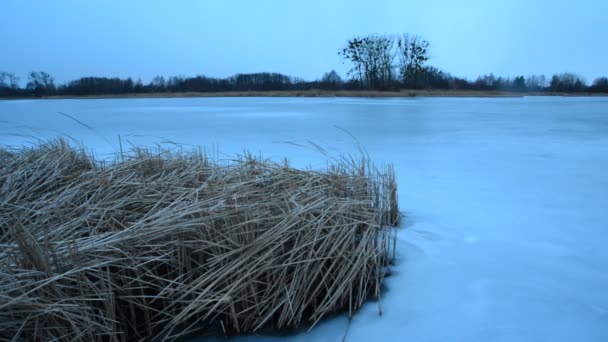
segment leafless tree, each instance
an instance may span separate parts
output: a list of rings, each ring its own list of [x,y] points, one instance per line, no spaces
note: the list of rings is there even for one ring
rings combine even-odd
[[[49,74],[43,71],[35,72],[37,71],[32,71],[29,76],[29,81],[27,85],[27,89],[34,92],[35,96],[47,95],[54,92],[56,88],[54,82],[54,78]]]
[[[165,78],[163,76],[157,75],[159,76],[155,76],[150,83],[150,85],[154,91],[161,91],[165,90],[166,84]]]
[[[424,69],[425,65],[429,58],[428,52],[429,44],[427,41],[415,36],[410,36],[405,34],[397,39],[397,51],[399,64],[398,68],[399,68],[400,75],[405,85],[410,87],[417,88],[418,84],[418,78]]]
[[[349,71],[349,75],[359,82],[361,86],[369,88],[385,88],[390,86],[394,79],[394,67],[393,63],[394,57],[394,40],[391,36],[385,35],[372,35],[361,38],[357,37],[348,41],[347,46],[339,54],[346,60],[350,61],[353,66]]]
[[[14,90],[19,88],[19,82],[20,78],[13,73],[7,72],[6,71],[5,75],[8,80],[9,87]]]
[[[321,82],[322,86],[327,88],[334,89],[339,89],[342,83],[342,80],[338,73],[335,70],[331,70],[331,71],[324,74],[321,80]]]
[[[344,58],[345,60],[349,60],[352,64],[352,68],[348,71],[348,75],[352,77],[354,80],[358,81],[362,87],[364,83],[364,71],[366,68],[365,62],[363,56],[363,40],[357,37],[349,40],[346,47],[341,51],[338,54]]]
[[[544,90],[547,86],[547,81],[545,76],[543,75],[531,75],[527,77],[526,81],[526,85],[529,91],[540,91]]]
[[[3,71],[1,72],[0,73],[0,88],[5,87],[5,88],[8,87],[8,83],[4,81],[7,77],[6,75],[7,73]]]

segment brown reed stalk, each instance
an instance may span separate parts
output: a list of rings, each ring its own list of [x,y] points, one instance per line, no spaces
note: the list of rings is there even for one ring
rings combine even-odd
[[[113,163],[95,161],[84,149],[71,146],[63,140],[56,140],[31,148],[0,152],[0,339],[31,340],[94,340],[123,341],[137,339],[172,340],[190,333],[255,332],[266,326],[285,329],[315,324],[330,313],[341,311],[355,312],[370,295],[379,296],[394,247],[392,227],[399,224],[396,182],[393,167],[377,170],[366,157],[334,160],[325,171],[293,169],[286,160],[279,164],[250,155],[240,156],[228,163],[213,162],[200,151],[191,153],[138,149],[121,153]]]

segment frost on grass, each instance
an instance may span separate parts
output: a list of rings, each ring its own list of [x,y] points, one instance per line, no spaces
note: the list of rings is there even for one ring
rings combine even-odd
[[[395,249],[393,228],[399,221],[394,173],[391,167],[378,171],[366,157],[334,160],[322,171],[293,169],[287,162],[277,163],[246,155],[227,162],[212,161],[200,150],[190,153],[137,149],[119,156],[111,164],[97,161],[83,149],[71,146],[61,139],[29,148],[0,151],[0,338],[33,340],[70,339],[96,339],[123,340],[156,338],[172,339],[194,332],[254,332],[265,326],[282,329],[314,324],[328,314],[338,311],[355,312],[369,296],[378,296]]]

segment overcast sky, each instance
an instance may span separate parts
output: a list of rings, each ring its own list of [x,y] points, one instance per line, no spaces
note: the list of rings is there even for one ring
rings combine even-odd
[[[507,76],[576,72],[591,81],[597,76],[608,75],[608,0],[590,0],[427,0],[423,1],[387,0],[362,1],[352,0],[323,0],[281,1],[263,0],[137,1],[115,0],[92,1],[2,0],[0,6],[0,69],[18,74],[24,83],[30,70],[43,70],[52,74],[60,82],[91,75],[141,78],[145,83],[156,75],[203,75],[224,77],[239,73],[274,71],[311,80],[319,78],[325,72],[335,68],[343,77],[348,69],[337,54],[350,37],[375,33],[409,33],[419,35],[431,43],[431,64],[454,75],[473,78],[480,74],[491,73]]]

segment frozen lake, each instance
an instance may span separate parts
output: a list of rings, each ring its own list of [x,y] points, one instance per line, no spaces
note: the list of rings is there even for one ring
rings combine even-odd
[[[325,158],[308,143],[317,143],[333,154],[356,152],[356,141],[335,126],[348,130],[364,146],[376,163],[393,162],[397,172],[401,210],[406,215],[404,229],[399,232],[399,258],[381,302],[384,316],[378,317],[378,303],[369,303],[353,318],[346,341],[392,340],[415,341],[608,341],[608,98],[536,98],[506,99],[426,99],[223,98],[0,101],[0,144],[15,145],[66,134],[91,146],[101,157],[117,152],[119,134],[124,144],[145,145],[166,142],[203,146],[230,156],[246,150],[273,158],[289,157],[297,166],[321,167]],[[341,341],[348,323],[345,316],[324,321],[309,333],[274,339],[289,340]],[[91,127],[87,127],[60,113],[64,113]]]

